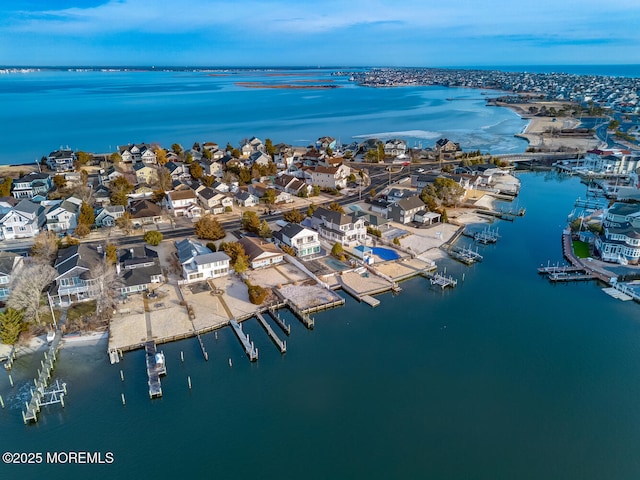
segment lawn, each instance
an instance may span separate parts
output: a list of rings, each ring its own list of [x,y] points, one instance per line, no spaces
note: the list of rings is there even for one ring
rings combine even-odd
[[[589,244],[585,242],[579,241],[573,241],[573,246],[574,254],[579,258],[586,258],[590,256],[590,253]]]

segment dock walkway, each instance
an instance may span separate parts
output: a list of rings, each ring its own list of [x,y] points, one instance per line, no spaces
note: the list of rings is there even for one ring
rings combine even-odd
[[[231,319],[229,322],[233,329],[237,337],[240,341],[250,361],[258,361],[258,350],[250,340],[248,335],[243,332],[241,326],[235,319]]]
[[[280,340],[272,328],[267,322],[265,318],[258,312],[256,316],[259,322],[265,330],[269,336],[279,349],[281,353],[286,353],[287,348],[286,341]]]
[[[270,306],[267,311],[276,323],[283,331],[287,336],[289,336],[291,331],[291,326],[285,323],[284,321],[276,311],[274,307]]]
[[[147,374],[148,376],[149,394],[151,398],[158,398],[162,396],[162,391],[160,379],[159,377],[166,374],[166,366],[164,360],[164,356],[162,353],[158,354],[157,351],[155,341],[147,341],[145,344]]]

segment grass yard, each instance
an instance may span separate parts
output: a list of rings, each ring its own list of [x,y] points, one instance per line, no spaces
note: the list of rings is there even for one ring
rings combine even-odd
[[[590,256],[590,253],[589,244],[585,242],[577,241],[573,241],[573,248],[575,255],[579,258],[586,258]]]

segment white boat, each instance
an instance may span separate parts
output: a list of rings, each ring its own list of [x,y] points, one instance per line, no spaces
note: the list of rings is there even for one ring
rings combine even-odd
[[[49,331],[46,336],[47,342],[48,344],[52,343],[55,337],[55,331]]]

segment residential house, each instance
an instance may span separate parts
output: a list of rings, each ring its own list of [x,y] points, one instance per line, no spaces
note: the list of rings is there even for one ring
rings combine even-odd
[[[252,138],[244,142],[241,146],[241,153],[243,157],[249,157],[252,153],[259,152],[265,152],[266,148],[262,141],[256,137],[252,137]]]
[[[276,244],[281,246],[284,245],[293,248],[297,257],[303,258],[312,256],[320,253],[321,248],[319,238],[317,232],[306,228],[298,224],[293,223],[289,223],[279,230],[273,232],[273,237]]]
[[[0,197],[0,218],[13,209],[20,201],[20,200],[12,196],[7,197]]]
[[[266,267],[282,262],[284,258],[283,252],[275,245],[260,238],[254,237],[242,237],[239,241],[248,257],[249,258],[250,266],[254,269]]]
[[[158,179],[158,168],[143,162],[139,162],[134,164],[133,168],[138,184],[154,184]]]
[[[203,208],[215,214],[223,213],[227,207],[231,208],[233,203],[232,198],[209,187],[205,187],[198,190],[197,195],[199,201]]]
[[[335,150],[336,146],[336,139],[332,137],[326,136],[317,139],[315,143],[315,147],[320,151],[326,151],[328,147],[330,150]]]
[[[17,273],[22,266],[24,258],[18,254],[10,252],[0,252],[0,302],[5,302],[9,296],[12,275],[18,274]]]
[[[90,300],[100,293],[96,280],[92,278],[92,268],[100,262],[104,261],[103,256],[96,247],[84,243],[59,250],[57,258],[54,264],[57,273],[49,293],[54,305],[68,305],[75,301]]]
[[[162,222],[162,212],[160,206],[146,199],[141,199],[132,201],[129,206],[129,210],[131,214],[132,221],[134,225],[144,225],[158,223]]]
[[[30,173],[13,182],[12,191],[12,196],[19,199],[28,198],[32,198],[37,195],[47,196],[46,195],[52,187],[52,179],[48,174],[37,172],[30,172]]]
[[[238,205],[245,207],[249,207],[257,205],[259,203],[259,199],[257,196],[250,193],[246,191],[238,191],[235,196],[236,201]]]
[[[183,180],[191,178],[188,167],[184,164],[180,162],[173,162],[169,161],[164,166],[169,172],[173,180]]]
[[[47,158],[46,162],[48,167],[53,171],[58,172],[71,171],[75,169],[75,163],[77,159],[76,155],[72,150],[68,149],[52,151]]]
[[[166,200],[167,208],[172,211],[174,216],[185,216],[191,218],[201,216],[202,210],[198,203],[198,199],[194,191],[190,189],[186,189],[177,191],[173,190],[166,193]]]
[[[596,239],[595,248],[596,252],[600,255],[603,261],[637,265],[640,260],[640,229],[633,227],[629,221],[622,223],[610,223],[604,227],[604,233]]]
[[[628,150],[590,150],[585,157],[583,164],[584,169],[599,173],[614,175],[627,175],[635,173],[640,166],[640,157]]]
[[[456,152],[461,151],[460,144],[451,141],[446,138],[441,138],[436,142],[435,147],[436,154],[443,159],[451,159],[455,158]]]
[[[23,199],[0,219],[0,230],[1,232],[0,239],[10,239],[35,237],[39,233],[46,222],[45,211],[45,207],[27,199]]]
[[[81,199],[74,197],[70,197],[57,205],[52,207],[45,213],[46,221],[46,229],[58,233],[71,233],[75,230],[81,206],[83,203]]]
[[[616,202],[607,209],[603,221],[604,226],[617,225],[615,224],[621,225],[627,222],[631,224],[635,228],[640,228],[640,204],[636,203],[630,203]]]
[[[148,291],[150,286],[164,282],[164,276],[158,261],[158,254],[153,250],[145,246],[138,246],[120,251],[117,267],[118,274],[121,275],[123,285],[119,288],[122,296],[133,293]]]
[[[123,146],[119,147],[119,152],[124,163],[135,163],[139,162],[150,163],[157,163],[157,157],[152,147],[150,145],[144,144],[138,144]]]
[[[256,165],[267,167],[272,159],[265,153],[260,151],[256,151],[249,155],[249,163],[251,166]]]
[[[358,244],[365,241],[367,236],[364,218],[354,219],[347,215],[321,207],[316,209],[311,219],[313,225],[318,231],[320,236],[331,242],[336,242],[340,243],[344,246],[350,246]]]
[[[312,190],[312,187],[301,180],[291,175],[287,174],[283,174],[275,178],[274,184],[277,189],[295,196],[304,196],[306,190],[306,195],[310,194]]]
[[[223,174],[223,168],[221,162],[214,160],[216,159],[209,160],[203,157],[199,162],[199,163],[203,169],[204,175],[210,175],[216,177],[221,177]]]
[[[201,244],[190,239],[183,239],[185,240],[175,242],[178,260],[182,266],[182,275],[185,283],[191,283],[219,277],[227,275],[230,271],[230,257],[223,252],[213,252],[209,249]]]
[[[414,195],[412,196],[403,198],[392,203],[388,207],[387,218],[399,223],[406,224],[415,221],[414,217],[417,213],[425,210],[425,205],[418,195]]]
[[[338,167],[332,167],[316,166],[311,172],[311,184],[320,186],[322,188],[326,188],[341,189],[346,187],[347,183],[347,179],[350,173],[350,168],[344,164]]]
[[[97,227],[114,227],[116,224],[116,220],[124,215],[125,211],[125,207],[120,205],[116,205],[110,206],[101,207],[96,210],[95,219],[95,223]]]
[[[395,157],[406,154],[407,150],[407,146],[406,141],[398,139],[392,139],[385,142],[384,147],[384,151],[386,156],[390,156]]]

